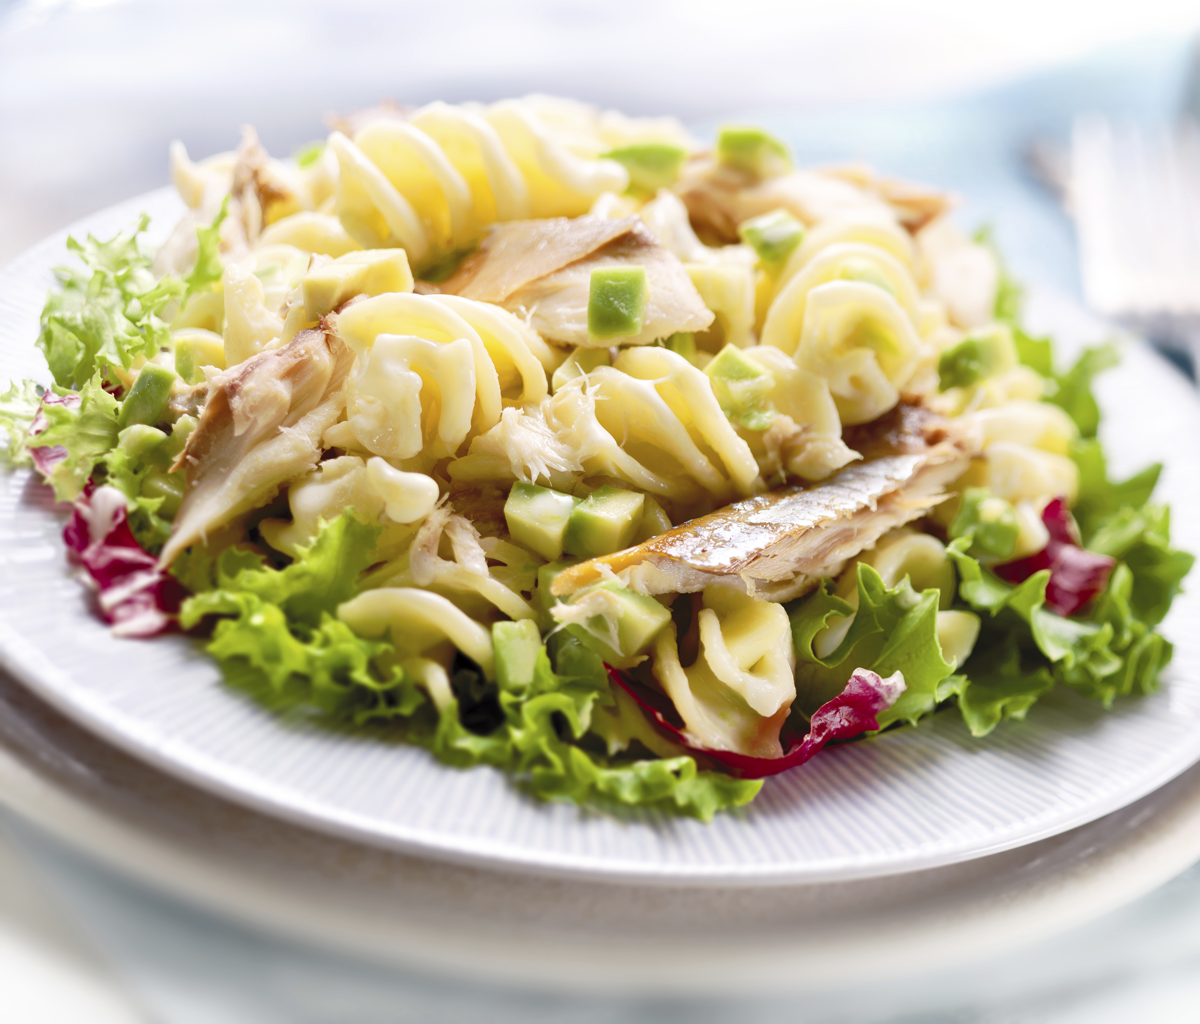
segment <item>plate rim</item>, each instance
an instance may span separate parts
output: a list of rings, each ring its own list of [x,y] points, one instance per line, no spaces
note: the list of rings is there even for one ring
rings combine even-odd
[[[431,934],[420,915],[376,914],[361,904],[362,882],[334,872],[314,902],[302,872],[276,871],[277,861],[244,841],[202,849],[183,841],[169,820],[179,804],[138,791],[132,805],[100,771],[89,777],[85,769],[97,761],[61,730],[25,729],[17,743],[2,732],[12,721],[13,703],[0,701],[0,803],[77,852],[144,887],[283,939],[382,964],[427,969],[449,978],[461,975],[465,958],[475,980],[551,990],[680,995],[818,991],[861,980],[863,960],[874,960],[873,983],[909,976],[921,965],[963,966],[1052,937],[1124,906],[1177,876],[1200,856],[1200,772],[1195,768],[1156,792],[1045,846],[1036,843],[965,881],[953,877],[959,864],[931,869],[925,884],[945,878],[952,895],[931,905],[926,891],[877,914],[866,899],[834,930],[799,919],[732,953],[727,943],[683,934],[663,945],[649,970],[638,952],[661,940],[628,927],[636,948],[628,952],[612,932],[586,936],[588,893],[578,899],[584,913],[575,932],[546,932],[539,921],[507,916],[503,901],[520,902],[524,894],[505,889],[499,905],[483,904],[480,921],[463,924],[461,913]],[[437,883],[449,892],[476,887],[493,892],[506,881],[497,871],[452,869]],[[424,866],[395,851],[380,851],[402,861],[391,868],[408,886],[418,886]],[[681,901],[714,898],[679,885],[666,898]],[[512,940],[498,955],[489,937],[500,929]],[[818,885],[774,885],[766,892],[820,889]],[[151,777],[159,770],[132,757],[136,771]],[[471,946],[490,949],[492,956],[463,957]],[[639,886],[612,886],[627,890],[621,898],[636,898]],[[84,765],[85,772],[62,772],[63,765]],[[748,917],[741,909],[736,924],[746,929]],[[267,828],[290,827],[268,817]],[[255,819],[259,812],[238,806],[240,812]],[[17,708],[17,726],[30,721]],[[902,953],[894,945],[900,935],[906,942]],[[389,889],[389,906],[402,901]]]
[[[465,866],[497,867],[505,871],[647,885],[754,886],[848,880],[920,871],[1004,852],[1080,827],[1145,797],[1200,761],[1200,735],[1137,785],[1077,809],[1075,813],[1001,839],[979,842],[965,849],[875,859],[860,863],[820,868],[776,864],[720,865],[639,862],[546,851],[462,835],[447,837],[427,828],[403,827],[384,832],[366,816],[335,811],[327,805],[319,812],[287,795],[279,785],[259,778],[256,785],[244,785],[242,768],[232,773],[214,758],[169,742],[157,743],[121,725],[118,714],[107,715],[104,704],[79,701],[51,681],[61,671],[39,661],[37,650],[0,618],[0,663],[26,686],[79,725],[138,758],[192,784],[273,817],[349,839],[424,857],[433,856]],[[106,208],[52,234],[0,268],[0,289],[8,277],[30,267],[51,268],[51,253],[62,253],[66,237],[121,219],[131,222],[141,209],[157,207],[160,218],[173,208],[184,209],[169,185]],[[1123,339],[1123,357],[1152,364],[1158,372],[1181,376],[1175,368]],[[1029,293],[1086,313],[1075,300],[1049,289],[1031,289]],[[1193,402],[1200,410],[1200,395]]]

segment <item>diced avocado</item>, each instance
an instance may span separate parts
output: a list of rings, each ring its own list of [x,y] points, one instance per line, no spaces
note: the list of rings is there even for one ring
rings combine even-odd
[[[982,380],[1011,369],[1018,363],[1015,348],[1010,331],[1001,324],[989,330],[968,336],[941,354],[938,365],[941,391],[945,391],[953,387],[968,387]]]
[[[640,543],[672,528],[673,524],[657,500],[645,495],[642,517],[632,543]]]
[[[171,388],[178,376],[172,371],[154,363],[147,363],[139,372],[128,394],[120,406],[117,422],[118,430],[122,430],[133,424],[153,425],[161,420],[166,410]]]
[[[324,152],[325,144],[324,140],[315,140],[304,145],[295,151],[294,158],[299,167],[305,168],[316,162]]]
[[[695,359],[697,350],[694,333],[688,332],[678,332],[668,337],[662,343],[665,347],[691,361]]]
[[[554,561],[541,566],[537,569],[535,598],[537,607],[542,616],[544,624],[552,626],[553,622],[549,615],[549,610],[561,600],[551,593],[551,587],[555,578],[574,563],[570,561]]]
[[[162,450],[162,454],[173,460],[183,451],[192,432],[196,429],[198,422],[196,418],[187,414],[182,414],[174,423],[167,441]]]
[[[163,445],[168,439],[168,435],[163,431],[145,424],[136,423],[119,432],[118,445],[128,453],[130,457],[137,458]]]
[[[773,273],[781,269],[791,254],[803,241],[805,230],[801,222],[785,210],[779,209],[744,222],[738,228],[738,234],[742,241],[753,248],[764,268]]]
[[[682,148],[664,143],[640,143],[617,148],[603,154],[601,158],[614,160],[624,165],[630,174],[630,191],[652,193],[675,183],[687,154]]]
[[[224,337],[214,332],[197,328],[173,332],[173,341],[175,370],[183,381],[190,385],[202,383],[205,378],[201,368],[205,366],[213,366],[219,369],[225,369]]]
[[[564,551],[582,558],[597,557],[621,550],[631,544],[640,524],[645,498],[644,494],[604,484],[576,506],[568,521],[564,541]]]
[[[182,473],[169,474],[161,471],[156,471],[147,475],[141,485],[140,492],[143,497],[164,499],[157,511],[162,516],[169,519],[174,517],[183,498],[185,481]]]
[[[569,381],[587,373],[599,366],[611,365],[611,356],[609,348],[576,348],[554,372],[551,381],[551,392],[555,392]]]
[[[535,621],[531,619],[516,621],[504,621],[493,624],[492,629],[496,678],[501,690],[522,690],[532,684],[537,657],[543,648],[540,631]]]
[[[642,330],[647,291],[646,271],[640,266],[597,268],[591,272],[588,308],[588,331],[591,338],[602,340],[633,336]]]
[[[550,562],[562,557],[564,537],[570,518],[580,501],[570,495],[532,484],[518,482],[513,485],[505,504],[504,512],[509,531],[514,541],[525,546]]]
[[[670,610],[650,596],[634,593],[618,580],[608,580],[590,587],[573,596],[570,603],[578,602],[603,607],[603,613],[592,616],[584,621],[567,625],[564,630],[609,662],[624,662],[643,653],[657,634],[671,619]],[[604,600],[598,600],[599,592],[604,592]]]
[[[950,538],[971,535],[972,550],[979,554],[1001,558],[1007,558],[1013,554],[1019,531],[1018,517],[1012,505],[985,488],[967,488],[963,493],[959,510],[948,530]]]
[[[377,295],[392,292],[412,292],[414,281],[405,250],[396,248],[352,251],[305,273],[302,283],[305,316],[309,322],[318,320],[348,299],[358,294]]]
[[[765,430],[775,418],[775,412],[766,404],[766,397],[774,387],[774,379],[764,367],[742,350],[732,345],[726,345],[703,371],[710,379],[715,397],[731,422],[751,430]]]
[[[559,676],[570,679],[590,682],[597,687],[602,687],[607,684],[608,679],[603,660],[596,652],[584,646],[579,640],[564,629],[553,631],[547,641],[547,650],[551,657],[554,670]]]
[[[719,162],[760,178],[778,175],[789,171],[793,165],[789,150],[780,140],[757,127],[734,125],[726,125],[719,130],[716,148],[717,157]]]

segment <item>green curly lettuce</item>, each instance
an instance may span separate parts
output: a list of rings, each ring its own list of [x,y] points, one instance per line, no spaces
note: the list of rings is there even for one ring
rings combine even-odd
[[[149,215],[143,214],[134,229],[102,242],[89,234],[83,243],[69,237],[68,249],[79,256],[84,268],[66,267],[55,270],[61,288],[49,294],[41,315],[41,332],[36,344],[43,352],[56,383],[61,387],[80,388],[99,371],[109,380],[109,367],[119,366],[128,371],[139,356],[149,359],[170,344],[170,330],[159,314],[188,287],[173,277],[156,278],[140,237],[149,223]]]
[[[208,621],[213,627],[206,649],[217,659],[229,684],[276,711],[316,715],[357,725],[389,721],[444,763],[461,768],[487,764],[510,773],[539,798],[660,807],[708,820],[719,810],[748,803],[762,784],[699,770],[691,756],[663,759],[609,758],[587,747],[593,707],[613,700],[602,661],[567,635],[557,637],[538,653],[531,682],[502,688],[468,667],[453,674],[454,698],[439,710],[400,665],[392,641],[356,637],[336,616],[337,607],[356,593],[361,575],[370,564],[380,527],[367,525],[349,511],[331,522],[323,523],[313,543],[282,569],[271,566],[260,552],[234,546],[214,555],[199,547],[188,550],[172,571],[194,594],[183,603],[181,625],[191,630]]]
[[[206,227],[197,227],[198,248],[196,261],[192,269],[182,280],[186,288],[180,300],[180,308],[186,307],[189,299],[195,295],[212,290],[222,277],[224,266],[219,254],[220,238],[220,229],[228,214],[229,197],[227,195],[212,222]]]
[[[59,501],[72,501],[81,493],[99,462],[111,451],[118,441],[117,419],[120,403],[104,389],[101,371],[97,368],[90,380],[86,381],[73,393],[62,387],[52,388],[57,397],[78,396],[78,402],[42,402],[41,413],[47,421],[46,428],[25,443],[34,448],[62,448],[66,454],[54,463],[46,477]]]
[[[878,571],[863,562],[857,563],[858,611],[833,593],[830,579],[790,608],[793,642],[797,657],[797,706],[807,715],[840,693],[854,668],[867,668],[884,677],[902,671],[907,688],[895,705],[876,716],[881,728],[898,721],[913,723],[937,706],[939,684],[953,673],[953,666],[944,659],[936,635],[939,590],[933,588],[917,594],[906,579],[891,589],[886,588]],[[830,618],[854,615],[854,620],[836,650],[822,658],[814,651],[814,642],[821,630],[830,624]]]
[[[13,467],[30,465],[32,460],[28,452],[28,439],[29,431],[40,407],[43,390],[33,381],[28,380],[20,382],[13,381],[5,392],[0,393],[0,463]]]

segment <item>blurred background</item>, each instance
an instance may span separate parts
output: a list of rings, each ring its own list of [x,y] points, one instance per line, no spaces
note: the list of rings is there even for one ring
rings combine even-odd
[[[565,94],[637,114],[674,114],[703,136],[724,118],[757,119],[787,139],[803,162],[868,158],[886,171],[954,188],[967,201],[960,215],[967,226],[990,223],[1018,278],[1082,296],[1075,231],[1056,191],[1076,115],[1096,112],[1126,123],[1164,126],[1200,103],[1195,41],[1200,15],[1196,0],[1154,0],[1104,5],[1032,0],[998,2],[849,0],[833,3],[810,0],[638,0],[421,3],[295,0],[285,5],[242,0],[0,0],[0,264],[90,212],[167,184],[167,145],[179,137],[194,158],[235,147],[242,124],[253,124],[272,155],[285,155],[325,132],[326,117],[388,99],[415,106],[430,100],[491,100],[534,91]],[[505,1019],[494,996],[377,974],[283,946],[168,903],[104,873],[15,820],[6,817],[0,851],[0,1017],[6,1024],[151,1020],[205,1022]],[[1054,945],[1094,964],[1034,993],[1015,991],[930,1015],[909,998],[900,1016],[874,1009],[869,1020],[954,1021],[1196,1020],[1200,877],[1192,873],[1086,935]],[[735,1008],[619,1004],[603,1007],[529,997],[508,1007],[522,1020],[720,1020]],[[1114,975],[1101,951],[1122,936],[1140,948],[1174,949],[1173,974],[1146,967]],[[321,1012],[285,1004],[299,977],[319,980],[328,994]],[[1014,970],[1059,954],[1044,948],[978,971]],[[782,1003],[756,1009],[746,1020],[795,1020],[794,1008]],[[836,1010],[836,1000],[824,1004],[819,1020],[866,1021]],[[341,991],[358,993],[354,1011],[337,1001]]]

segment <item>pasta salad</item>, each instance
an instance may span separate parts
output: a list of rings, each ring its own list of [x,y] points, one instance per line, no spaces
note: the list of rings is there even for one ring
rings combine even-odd
[[[535,96],[485,105],[381,106],[340,119],[327,139],[277,160],[248,128],[236,151],[193,162],[180,142],[171,147],[171,175],[188,212],[154,253],[143,242],[146,218],[118,237],[68,242],[75,259],[47,299],[37,340],[55,384],[13,383],[0,399],[5,461],[32,466],[72,509],[64,540],[114,632],[135,638],[181,629],[201,638],[230,686],[282,713],[409,739],[449,765],[498,767],[537,797],[666,808],[702,818],[752,800],[766,777],[800,765],[825,747],[939,714],[958,714],[977,738],[1026,712],[1055,686],[1104,703],[1155,689],[1172,647],[1157,629],[1193,560],[1169,545],[1169,509],[1151,501],[1159,466],[1117,483],[1108,478],[1090,379],[1116,360],[1110,347],[1089,348],[1072,368],[1056,367],[1050,342],[1021,329],[1020,297],[985,236],[968,236],[952,218],[953,196],[854,165],[800,169],[782,141],[755,126],[725,125],[706,147],[671,119],[630,118],[571,101]]]

